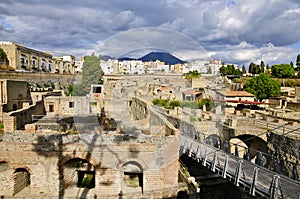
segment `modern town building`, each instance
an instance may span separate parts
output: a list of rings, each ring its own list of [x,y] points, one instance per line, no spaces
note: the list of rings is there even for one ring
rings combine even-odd
[[[74,71],[75,65],[75,57],[71,55],[63,56],[60,58],[54,58],[51,54],[47,52],[43,52],[23,46],[23,45],[8,41],[0,41],[0,48],[2,48],[6,54],[8,63],[5,63],[9,69],[9,70],[20,71],[42,72],[57,73],[63,74],[66,73],[70,74],[74,74],[75,70]]]

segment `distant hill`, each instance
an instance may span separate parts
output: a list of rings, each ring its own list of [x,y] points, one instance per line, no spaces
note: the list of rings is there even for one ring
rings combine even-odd
[[[151,52],[144,56],[138,59],[138,60],[142,60],[143,62],[152,61],[160,60],[161,61],[166,63],[164,64],[168,64],[172,65],[177,64],[181,64],[185,63],[185,62],[170,54],[171,53],[159,52]]]
[[[114,59],[116,58],[106,55],[102,55],[101,58],[101,60],[108,61],[110,59]]]
[[[117,59],[120,61],[131,60],[142,60],[143,62],[154,61],[158,60],[164,62],[166,64],[172,65],[180,63],[179,64],[185,63],[185,62],[170,54],[171,53],[159,52],[152,52],[145,55],[144,56],[137,59],[125,57]]]
[[[127,57],[123,57],[118,59],[120,61],[125,61],[138,60],[136,59]]]

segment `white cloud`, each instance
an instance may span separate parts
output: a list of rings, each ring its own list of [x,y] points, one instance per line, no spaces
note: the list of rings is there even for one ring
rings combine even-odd
[[[240,63],[250,61],[254,61],[263,58],[272,62],[284,62],[299,54],[300,44],[300,14],[299,1],[295,0],[237,0],[233,1],[213,0],[188,0],[184,1],[174,0],[159,0],[154,2],[146,0],[121,1],[117,0],[106,1],[90,0],[82,1],[62,0],[0,0],[0,28],[1,40],[10,40],[28,44],[32,47],[47,51],[72,53],[76,56],[82,56],[87,52],[91,52],[98,41],[103,41],[118,33],[134,28],[145,27],[162,27],[171,29],[185,34],[197,41],[198,45],[209,50],[208,54],[227,60]],[[124,53],[132,50],[132,42],[144,40],[139,48],[148,48],[155,47],[163,49],[175,49],[185,57],[197,56],[198,48],[195,52],[176,40],[176,36],[172,35],[167,37],[155,32],[140,32],[132,37],[126,37],[127,41],[123,43],[126,48],[118,50]],[[115,41],[113,49],[118,48],[118,41]],[[270,43],[273,47],[269,49]],[[145,40],[148,37],[153,38]]]

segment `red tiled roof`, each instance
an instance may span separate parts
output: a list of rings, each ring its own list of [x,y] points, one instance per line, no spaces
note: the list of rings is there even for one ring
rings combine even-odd
[[[182,92],[186,95],[194,95],[201,94],[201,92],[199,91],[184,91],[186,92]]]
[[[244,91],[220,91],[219,93],[227,97],[254,97],[254,95],[248,92]]]

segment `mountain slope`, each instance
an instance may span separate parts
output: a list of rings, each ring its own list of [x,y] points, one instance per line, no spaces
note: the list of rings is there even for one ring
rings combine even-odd
[[[151,52],[144,56],[138,59],[138,60],[142,60],[143,62],[152,61],[160,60],[161,61],[166,63],[164,64],[171,64],[169,65],[180,64],[185,63],[185,62],[170,54],[171,53],[159,52]]]

